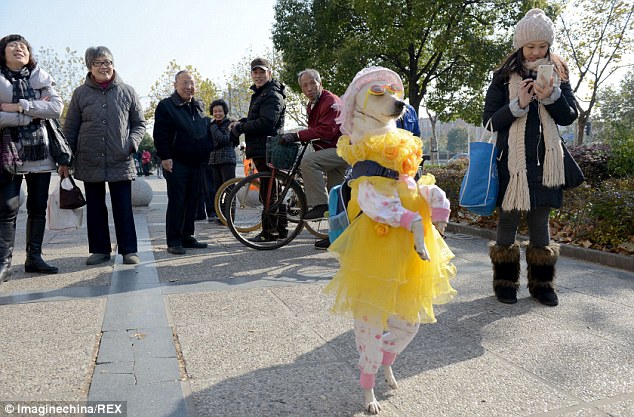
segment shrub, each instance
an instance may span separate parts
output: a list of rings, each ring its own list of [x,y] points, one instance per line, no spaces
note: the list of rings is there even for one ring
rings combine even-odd
[[[586,224],[583,232],[579,234],[579,238],[586,238],[593,243],[614,248],[629,240],[634,233],[634,178],[606,181],[589,195],[587,204],[588,214],[591,221]]]
[[[563,208],[551,211],[551,232],[553,240],[601,250],[634,254],[625,243],[634,241],[634,178],[610,179],[606,166],[608,148],[604,145],[591,145],[593,146],[571,148],[571,152],[584,171],[589,182],[577,188],[565,191]],[[459,206],[459,189],[466,170],[466,164],[453,164],[446,166],[425,166],[425,172],[434,174],[437,183],[445,192],[451,203],[451,221],[469,224],[494,230],[497,222],[497,209],[492,216],[484,217],[474,215]],[[520,234],[527,234],[526,223],[522,221],[518,230]]]
[[[598,184],[611,177],[608,166],[608,162],[610,158],[611,149],[609,145],[601,144],[593,144],[588,146],[583,146],[585,145],[567,148],[583,172],[587,182],[592,185]]]
[[[608,166],[611,174],[617,178],[621,178],[629,176],[634,176],[634,128],[617,125],[615,128],[610,129],[610,137],[609,142],[612,149],[611,155]]]

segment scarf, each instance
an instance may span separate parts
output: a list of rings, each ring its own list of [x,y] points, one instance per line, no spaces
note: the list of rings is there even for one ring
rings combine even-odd
[[[510,179],[502,204],[502,209],[506,211],[517,210],[530,211],[530,196],[526,170],[525,137],[527,119],[528,113],[513,122],[509,130],[508,147],[508,167]],[[545,151],[542,183],[545,187],[554,188],[562,186],[565,181],[563,159],[563,152],[557,126],[543,104],[539,101],[538,110],[540,125],[540,137],[544,137]],[[509,82],[509,97],[511,101],[519,96],[519,90],[522,77],[516,73],[512,73]],[[549,62],[545,58],[537,61],[524,63],[524,67],[530,71],[536,70],[537,66]],[[555,76],[556,83],[559,80]]]
[[[49,155],[48,146],[44,139],[43,130],[42,119],[34,120],[25,126],[12,127],[8,129],[11,135],[12,142],[21,143],[21,148],[19,152],[19,156],[22,161],[37,161],[47,159]],[[24,67],[19,71],[13,71],[3,66],[2,71],[3,76],[12,84],[13,90],[12,103],[18,103],[20,99],[35,100],[36,96],[29,80],[31,74],[28,68]]]

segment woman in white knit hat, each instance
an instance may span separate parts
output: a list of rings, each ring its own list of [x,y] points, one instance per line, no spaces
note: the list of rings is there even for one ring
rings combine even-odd
[[[554,23],[539,9],[531,9],[516,25],[513,40],[514,51],[494,73],[492,82],[487,92],[483,118],[484,125],[491,124],[490,129],[497,132],[497,146],[499,154],[498,169],[500,185],[498,199],[499,215],[496,240],[490,244],[490,255],[493,266],[493,287],[497,299],[504,303],[516,303],[520,271],[520,248],[515,239],[521,216],[526,215],[530,241],[526,251],[528,270],[528,286],[530,294],[544,305],[554,306],[558,304],[554,283],[556,263],[560,247],[550,241],[549,216],[551,208],[559,208],[562,204],[564,180],[563,145],[556,125],[571,125],[577,117],[576,103],[569,81],[567,64],[561,58],[551,52],[554,36]],[[547,79],[537,78],[538,66],[546,64],[554,65],[553,75]]]

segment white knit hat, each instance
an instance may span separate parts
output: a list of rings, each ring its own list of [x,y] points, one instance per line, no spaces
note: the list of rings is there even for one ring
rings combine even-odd
[[[526,14],[516,25],[513,39],[513,46],[516,50],[521,48],[529,42],[545,41],[552,46],[554,41],[554,25],[551,19],[545,15],[544,11],[537,8],[535,8],[528,11]]]

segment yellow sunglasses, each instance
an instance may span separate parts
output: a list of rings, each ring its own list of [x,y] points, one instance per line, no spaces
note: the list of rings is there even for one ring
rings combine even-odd
[[[399,95],[403,94],[403,87],[398,84],[392,84],[388,85],[375,85],[371,86],[367,93],[378,96],[383,95],[387,91],[392,94],[396,94]]]

